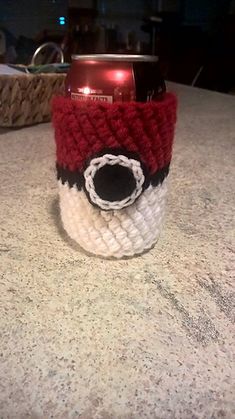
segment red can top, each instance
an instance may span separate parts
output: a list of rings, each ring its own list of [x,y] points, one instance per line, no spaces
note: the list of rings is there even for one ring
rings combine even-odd
[[[84,101],[98,101],[111,103],[116,102],[126,102],[138,100],[140,101],[149,101],[154,95],[158,94],[158,88],[156,89],[155,85],[158,80],[156,65],[159,57],[146,55],[101,54],[96,54],[92,55],[72,55],[72,65],[66,81],[66,92],[68,96],[75,100]],[[138,99],[138,96],[144,97],[145,99]],[[150,87],[146,86],[146,82]]]

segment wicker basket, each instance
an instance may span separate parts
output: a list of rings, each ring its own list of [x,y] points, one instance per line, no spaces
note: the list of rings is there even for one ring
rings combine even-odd
[[[23,73],[19,75],[0,75],[0,126],[5,127],[16,127],[35,124],[51,120],[50,104],[52,96],[64,93],[64,83],[66,74],[51,73],[31,74]]]

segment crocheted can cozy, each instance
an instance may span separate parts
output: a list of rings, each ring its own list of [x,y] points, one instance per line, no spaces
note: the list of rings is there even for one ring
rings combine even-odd
[[[61,217],[65,231],[88,252],[105,257],[115,257],[132,256],[152,247],[157,240],[162,226],[167,186],[167,176],[169,171],[176,118],[176,97],[168,92],[162,101],[142,103],[138,102],[130,102],[109,104],[100,102],[80,102],[62,97],[55,98],[53,102],[53,119],[57,152],[57,175],[59,187]]]

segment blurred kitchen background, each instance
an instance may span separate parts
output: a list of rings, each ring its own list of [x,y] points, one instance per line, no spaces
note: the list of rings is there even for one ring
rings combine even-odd
[[[55,42],[63,49],[66,63],[70,61],[71,54],[78,53],[97,53],[154,54],[159,56],[160,65],[165,78],[172,81],[228,93],[235,93],[235,0],[83,0],[0,0],[0,63],[29,64],[37,47],[46,42]]]

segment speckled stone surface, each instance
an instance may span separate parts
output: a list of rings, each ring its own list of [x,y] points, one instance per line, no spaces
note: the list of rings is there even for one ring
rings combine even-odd
[[[68,419],[115,418],[201,419],[234,418],[233,387],[234,301],[232,283],[235,274],[234,225],[235,97],[174,85],[174,89],[179,95],[180,108],[171,174],[167,216],[164,231],[157,245],[149,252],[137,258],[118,261],[104,260],[87,256],[64,233],[59,221],[57,187],[55,177],[53,131],[49,124],[3,133],[0,137],[0,394],[0,418],[34,419],[49,418]]]

